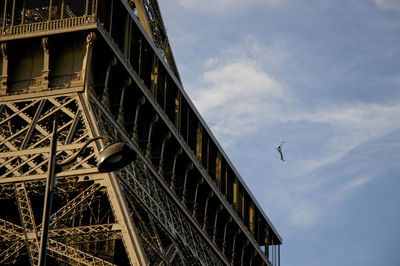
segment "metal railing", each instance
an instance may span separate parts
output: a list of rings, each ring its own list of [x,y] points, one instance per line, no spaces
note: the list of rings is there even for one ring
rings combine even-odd
[[[55,30],[80,26],[95,22],[94,18],[96,14],[98,2],[97,0],[26,0],[22,1],[10,0],[3,0],[2,6],[0,3],[0,20],[1,36],[23,34],[40,32],[44,31]]]

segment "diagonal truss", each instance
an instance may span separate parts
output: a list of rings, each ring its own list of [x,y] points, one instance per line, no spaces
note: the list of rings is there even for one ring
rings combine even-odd
[[[105,240],[112,240],[121,239],[121,234],[116,224],[105,224],[103,225],[86,226],[75,228],[53,230],[50,232],[49,249],[49,255],[67,263],[80,263],[86,265],[115,265],[104,260],[100,259],[95,256],[79,250],[54,239],[61,238],[65,239],[65,238],[77,236],[87,244],[87,239],[95,237],[94,241]],[[13,256],[15,257],[18,252],[24,247],[24,228],[9,222],[3,219],[0,219],[0,230],[2,233],[2,237],[5,238],[8,234],[13,236],[13,244],[7,249],[0,253],[0,263],[4,263]]]
[[[9,101],[0,101],[0,202],[15,205],[19,208],[5,210],[0,213],[0,264],[30,263],[37,266],[38,259],[41,223],[43,197],[49,154],[49,142],[51,123],[55,116],[59,120],[58,160],[63,160],[76,152],[92,136],[78,95],[53,95],[37,98]],[[120,222],[116,221],[110,205],[108,191],[101,180],[109,175],[92,178],[91,174],[96,173],[96,155],[97,147],[94,143],[83,152],[75,163],[59,178],[53,204],[53,213],[50,219],[48,254],[54,261],[77,265],[114,265],[117,250],[116,243],[121,243],[123,236]],[[118,254],[126,256],[126,252],[119,249]]]
[[[35,265],[38,263],[39,253],[39,246],[38,235],[32,208],[24,183],[15,183],[15,193],[19,210],[20,216],[24,231],[26,243],[31,264]]]
[[[49,149],[50,123],[54,116],[61,121],[61,125],[58,130],[60,136],[58,141],[59,151],[57,155],[60,159],[72,155],[75,150],[80,148],[89,137],[84,118],[77,98],[68,96],[54,96],[43,99],[24,100],[16,102],[0,102],[0,179],[4,178],[25,176],[42,175],[46,172],[49,153]],[[94,152],[89,152],[71,167],[70,171],[81,169],[88,169],[93,168]]]
[[[117,171],[119,177],[119,181],[124,189],[125,194],[131,211],[131,214],[140,232],[140,237],[150,261],[153,263],[159,263],[177,260],[181,262],[185,265],[223,265],[228,264],[221,254],[216,253],[212,243],[207,241],[207,237],[202,232],[189,218],[190,214],[186,213],[185,210],[177,206],[177,202],[173,200],[173,196],[168,194],[156,180],[155,176],[147,167],[143,160],[138,157],[135,162],[129,166]],[[113,126],[101,108],[99,108],[93,100],[92,106],[95,110],[100,129],[106,134],[115,139],[124,139]]]
[[[120,226],[118,223],[97,224],[71,227],[66,227],[65,222],[61,228],[54,228],[67,215],[71,216],[70,220],[74,218],[73,212],[74,208],[83,211],[89,208],[95,194],[99,192],[99,184],[94,183],[85,190],[79,194],[62,208],[52,215],[52,227],[49,234],[49,240],[48,255],[60,261],[73,264],[94,265],[115,265],[108,261],[74,247],[83,244],[108,242],[121,239],[122,237]],[[11,262],[17,261],[20,253],[26,248],[30,257],[31,265],[37,265],[38,257],[37,231],[40,230],[41,225],[36,226],[34,220],[34,215],[31,206],[29,197],[24,183],[16,183],[15,195],[18,199],[19,210],[22,226],[15,224],[4,219],[0,219],[0,238],[2,243],[8,243],[7,248],[0,250],[0,263]]]

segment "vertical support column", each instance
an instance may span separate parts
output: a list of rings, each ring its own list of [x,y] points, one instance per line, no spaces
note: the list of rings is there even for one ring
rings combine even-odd
[[[7,14],[7,5],[8,1],[4,1],[4,9],[2,25],[3,25],[2,28],[2,33],[5,33],[6,22]]]
[[[166,142],[171,138],[171,133],[168,131],[164,136],[163,142],[162,143],[160,155],[160,159],[159,163],[158,172],[161,176],[163,176],[164,160],[164,155]]]
[[[117,64],[117,60],[115,56],[113,56],[111,60],[110,59],[109,64],[107,68],[105,80],[104,85],[103,95],[102,100],[103,105],[109,109],[110,109],[110,105],[109,88],[108,86],[110,74],[112,67],[113,67]]]
[[[155,54],[153,57],[152,71],[151,74],[151,88],[150,88],[153,95],[154,99],[157,99],[157,95],[158,77],[158,58]]]
[[[174,124],[177,130],[180,131],[180,127],[181,125],[180,121],[181,115],[181,95],[178,90],[176,93],[175,102],[175,111],[174,109],[175,115]]]
[[[52,2],[54,1],[50,0],[49,3],[49,10],[48,19],[48,23],[51,19],[52,9]]]
[[[143,82],[143,79],[141,77],[141,72],[142,56],[142,50],[143,42],[142,35],[138,41],[139,43],[139,48],[138,65],[138,70],[137,72],[142,82]]]
[[[264,231],[264,238],[265,250],[265,254],[267,257],[268,259],[269,257],[269,233],[268,228],[265,228]]]
[[[206,200],[204,213],[203,228],[204,232],[206,230],[206,226],[208,221],[207,211],[208,211],[209,200],[214,196],[214,192],[212,191],[211,190],[207,196]]]
[[[250,232],[254,235],[255,231],[254,221],[255,213],[255,209],[254,204],[252,201],[249,208],[249,228]]]
[[[221,211],[222,211],[223,207],[223,206],[224,205],[220,204],[216,211],[214,223],[213,240],[214,243],[216,243],[216,239],[218,231],[218,216]]]
[[[202,184],[204,183],[204,179],[202,176],[198,178],[196,184],[197,182],[196,186],[194,199],[194,203],[192,216],[195,217],[196,217],[197,213],[197,208],[198,202],[197,204],[198,192],[201,185]]]
[[[65,6],[64,1],[66,0],[62,0],[61,5],[61,17],[59,18],[63,19],[64,17],[64,10]]]
[[[195,154],[197,158],[201,161],[202,157],[202,131],[203,131],[201,123],[199,122],[197,127],[196,138],[196,150]]]
[[[134,142],[137,143],[138,143],[139,139],[138,138],[138,124],[139,112],[142,105],[144,105],[145,101],[145,97],[143,96],[139,98],[136,108],[135,115],[134,123],[133,128],[133,133],[132,137]]]
[[[129,76],[124,82],[122,89],[120,101],[120,103],[118,115],[118,121],[119,125],[123,128],[125,128],[124,110],[124,104],[125,92],[126,88],[130,86],[132,84],[132,80]]]
[[[114,0],[110,0],[109,3],[110,1],[110,8],[109,12],[110,16],[109,22],[110,21],[109,25],[109,29],[108,29],[110,36],[114,36],[112,34],[113,23],[114,9]]]
[[[1,44],[2,63],[2,72],[0,78],[0,96],[3,95],[5,95],[7,92],[7,88],[8,70],[8,62],[7,47],[7,43],[5,42]]]
[[[44,90],[47,90],[49,85],[49,73],[50,69],[49,68],[50,62],[49,49],[48,38],[46,37],[44,38],[42,38],[43,56],[43,61],[42,80],[42,85]]]
[[[221,185],[222,167],[221,154],[222,153],[218,152],[216,158],[215,175],[215,181],[218,188],[221,189]]]
[[[151,147],[152,145],[151,140],[152,132],[154,125],[158,122],[159,118],[159,117],[157,114],[153,116],[152,121],[150,125],[149,130],[147,141],[146,152],[146,158],[150,160],[151,160]]]
[[[13,0],[13,4],[11,18],[11,27],[15,26],[14,25],[15,12],[15,8],[16,0]]]
[[[245,242],[242,248],[241,259],[241,266],[247,265],[244,263],[244,257],[245,251],[247,247],[249,244],[249,240],[245,240]]]
[[[207,150],[206,148],[207,152],[206,163],[206,168],[207,172],[209,172],[210,166],[210,159],[209,161],[210,155],[210,138],[207,138],[207,148],[206,146]]]
[[[235,211],[239,214],[239,187],[237,179],[235,179],[233,185],[233,200],[232,204],[233,202],[233,207]]]
[[[167,96],[168,88],[167,90],[168,86],[168,76],[165,72],[164,74],[164,78],[163,91],[163,105],[162,107],[164,111],[166,111],[167,105]]]
[[[227,238],[227,232],[229,224],[232,222],[232,218],[233,217],[229,216],[226,221],[224,229],[223,241],[223,245],[222,252],[225,256],[227,254],[225,254],[228,243]]]
[[[257,254],[257,252],[255,251],[253,251],[250,259],[249,266],[253,266],[253,263],[255,258]]]
[[[87,35],[86,40],[86,51],[85,56],[83,60],[82,66],[81,77],[83,77],[84,84],[86,88],[92,89],[94,89],[90,87],[93,85],[91,83],[91,79],[87,77],[89,73],[92,73],[91,68],[92,59],[91,61],[90,59],[92,58],[93,48],[93,44],[96,39],[96,35],[93,31]]]
[[[24,23],[25,11],[25,0],[23,3],[21,15],[21,25],[25,24]]]
[[[193,165],[194,166],[192,162],[190,162],[187,166],[185,173],[184,180],[182,196],[182,202],[186,207],[187,199],[186,201],[187,191],[187,180],[189,172],[193,169]]]
[[[125,21],[124,34],[123,48],[123,52],[127,59],[130,61],[131,57],[132,36],[132,21],[130,16],[128,12],[126,15]]]
[[[237,238],[240,234],[240,229],[237,229],[235,232],[233,239],[232,249],[231,264],[234,265],[235,261],[235,257],[236,255],[235,253],[235,249]]]
[[[229,167],[225,167],[224,177],[223,192],[225,196],[226,198],[228,194],[228,168]]]
[[[170,189],[173,191],[175,191],[175,177],[176,173],[175,175],[176,170],[177,158],[181,155],[183,151],[181,147],[179,147],[176,152],[174,158],[172,170],[172,174],[171,178]]]
[[[84,16],[88,16],[89,4],[89,0],[84,1],[86,2],[85,8],[85,12]]]

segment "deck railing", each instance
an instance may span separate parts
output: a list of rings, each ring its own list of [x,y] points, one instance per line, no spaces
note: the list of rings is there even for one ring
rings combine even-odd
[[[74,27],[83,26],[89,24],[95,23],[95,15],[90,16],[76,17],[56,20],[27,24],[17,25],[15,26],[3,27],[1,34],[3,36],[21,34],[33,33],[45,31],[56,30]]]
[[[12,35],[26,34],[52,30],[82,26],[90,23],[94,23],[97,12],[98,4],[98,0],[0,0],[0,37]]]

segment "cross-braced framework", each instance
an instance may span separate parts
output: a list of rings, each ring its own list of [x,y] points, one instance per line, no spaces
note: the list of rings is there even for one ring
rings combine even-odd
[[[60,96],[58,97],[52,97],[11,102],[5,102],[0,105],[0,179],[41,175],[46,173],[49,154],[49,138],[51,130],[51,121],[55,115],[60,124],[59,133],[57,158],[62,159],[71,155],[84,144],[89,137],[89,133],[80,108],[77,99],[67,96]],[[95,162],[92,144],[92,148],[76,163],[69,169],[75,173],[84,172],[94,168]]]
[[[177,202],[173,200],[176,197],[167,192],[157,180],[156,173],[148,166],[143,158],[138,154],[136,160],[129,166],[117,171],[118,180],[123,188],[127,199],[131,214],[140,233],[141,242],[145,250],[150,263],[155,265],[162,263],[169,265],[224,265],[228,263],[221,253],[219,253],[213,243],[209,241],[200,228],[196,228],[196,223],[192,220],[188,219],[191,215]],[[115,127],[107,115],[92,95],[91,104],[98,122],[99,130],[115,139],[124,139],[120,128]]]
[[[54,96],[33,99],[2,102],[0,106],[0,204],[7,207],[0,214],[0,264],[29,263],[35,266],[38,262],[39,244],[44,190],[45,184],[44,178],[46,174],[49,154],[50,121],[55,117],[60,121],[57,157],[61,160],[71,155],[82,146],[91,135],[78,95],[74,97],[62,95]],[[122,240],[121,225],[117,222],[110,206],[108,191],[100,177],[93,176],[89,174],[97,172],[95,153],[97,147],[93,144],[87,151],[83,152],[77,161],[59,178],[50,225],[48,255],[57,261],[73,264],[98,265],[112,265],[115,260],[115,245],[121,245]],[[120,248],[119,252],[125,250]]]

